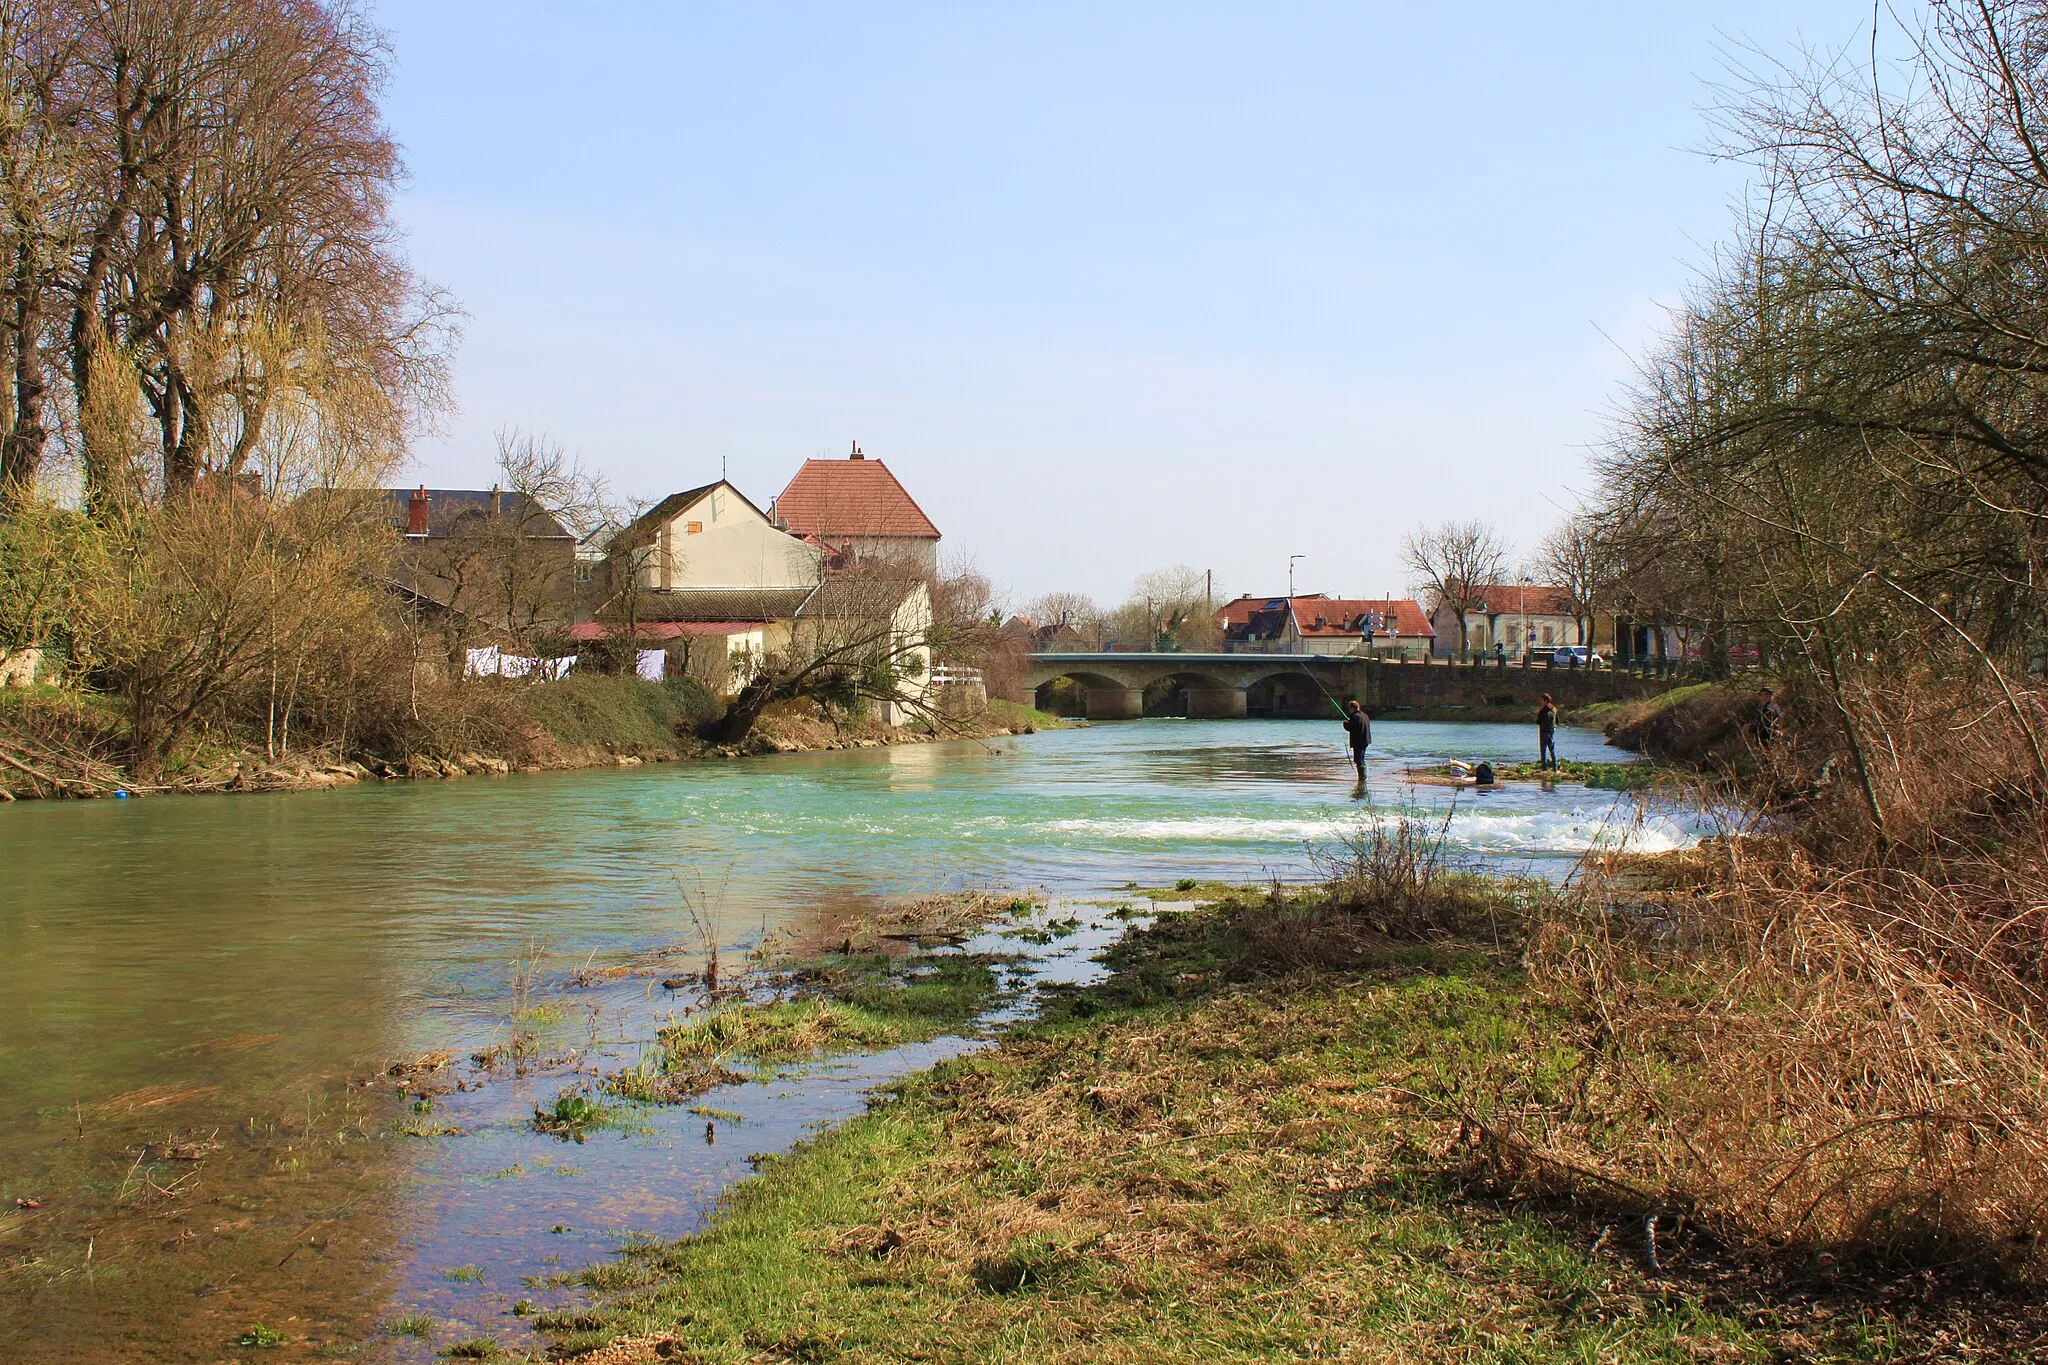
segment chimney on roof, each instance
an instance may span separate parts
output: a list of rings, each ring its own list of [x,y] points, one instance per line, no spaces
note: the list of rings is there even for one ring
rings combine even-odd
[[[502,493],[499,485],[494,483],[490,496],[490,513],[493,518],[500,516],[502,512]]]
[[[423,484],[409,496],[406,534],[410,536],[426,536],[429,531],[429,514],[431,498]]]
[[[864,460],[865,457],[856,440],[852,444],[851,452],[848,458],[855,461]]]

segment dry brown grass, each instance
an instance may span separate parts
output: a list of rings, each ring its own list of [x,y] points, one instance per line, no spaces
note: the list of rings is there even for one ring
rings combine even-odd
[[[2039,710],[1927,687],[1862,698],[1854,717],[1869,788],[1846,746],[1841,717],[1807,707],[1808,729],[1762,755],[1771,833],[1712,845],[1658,872],[1656,892],[1641,894],[1629,869],[1611,869],[1550,909],[1528,952],[1534,988],[1578,1024],[1579,1065],[1566,1079],[1497,1066],[1491,1110],[1472,1114],[1503,1165],[1692,1215],[1729,1240],[2034,1279],[2048,1276],[2048,854],[2048,814],[2024,717]]]

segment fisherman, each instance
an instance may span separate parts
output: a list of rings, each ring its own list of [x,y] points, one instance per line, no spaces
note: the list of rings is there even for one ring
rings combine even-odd
[[[1760,687],[1754,720],[1754,731],[1758,747],[1767,748],[1772,745],[1782,721],[1782,708],[1775,696],[1774,690],[1769,684]]]
[[[1347,704],[1343,722],[1348,738],[1351,756],[1361,782],[1366,778],[1366,750],[1371,741],[1371,727],[1369,717],[1354,697]]]
[[[1551,694],[1544,693],[1535,719],[1539,734],[1539,771],[1547,768],[1553,771],[1559,770],[1555,745],[1554,734],[1558,718],[1558,709]]]

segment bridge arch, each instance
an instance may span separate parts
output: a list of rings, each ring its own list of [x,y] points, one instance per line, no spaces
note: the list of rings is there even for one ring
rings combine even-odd
[[[1242,690],[1208,672],[1197,669],[1175,669],[1160,672],[1147,683],[1144,689],[1143,711],[1146,716],[1165,716],[1207,718],[1243,714]]]
[[[1134,691],[1126,683],[1107,674],[1082,668],[1077,668],[1060,673],[1041,682],[1034,690],[1033,704],[1036,708],[1049,714],[1077,717],[1090,716],[1088,697],[1093,694],[1099,699],[1110,694],[1128,694]],[[1134,708],[1131,715],[1139,714]]]
[[[1252,682],[1245,690],[1247,713],[1253,716],[1310,719],[1336,719],[1348,694],[1334,689],[1302,668],[1290,668],[1269,673]]]

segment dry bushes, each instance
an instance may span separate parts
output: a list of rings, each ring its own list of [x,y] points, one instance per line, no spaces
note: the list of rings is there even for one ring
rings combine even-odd
[[[1433,823],[1405,816],[1366,826],[1341,837],[1335,850],[1318,855],[1314,864],[1321,879],[1320,898],[1325,908],[1361,919],[1377,932],[1397,941],[1423,941],[1457,936],[1497,938],[1504,925],[1521,919],[1522,908],[1513,885],[1483,879],[1450,863],[1443,846],[1454,806]]]
[[[1580,1022],[1581,1063],[1567,1080],[1501,1072],[1488,1126],[1508,1164],[1591,1173],[1650,1202],[1685,1208],[1729,1239],[2041,1277],[2048,1265],[2048,823],[2027,731],[2033,699],[1976,704],[1931,686],[1893,689],[1852,715],[1870,777],[1867,791],[1841,734],[1805,736],[1768,753],[1767,787],[1788,816],[1769,834],[1715,846],[1683,871],[1677,893],[1645,894],[1625,876],[1590,882],[1581,895],[1560,901],[1534,936],[1529,957],[1535,988]]]

